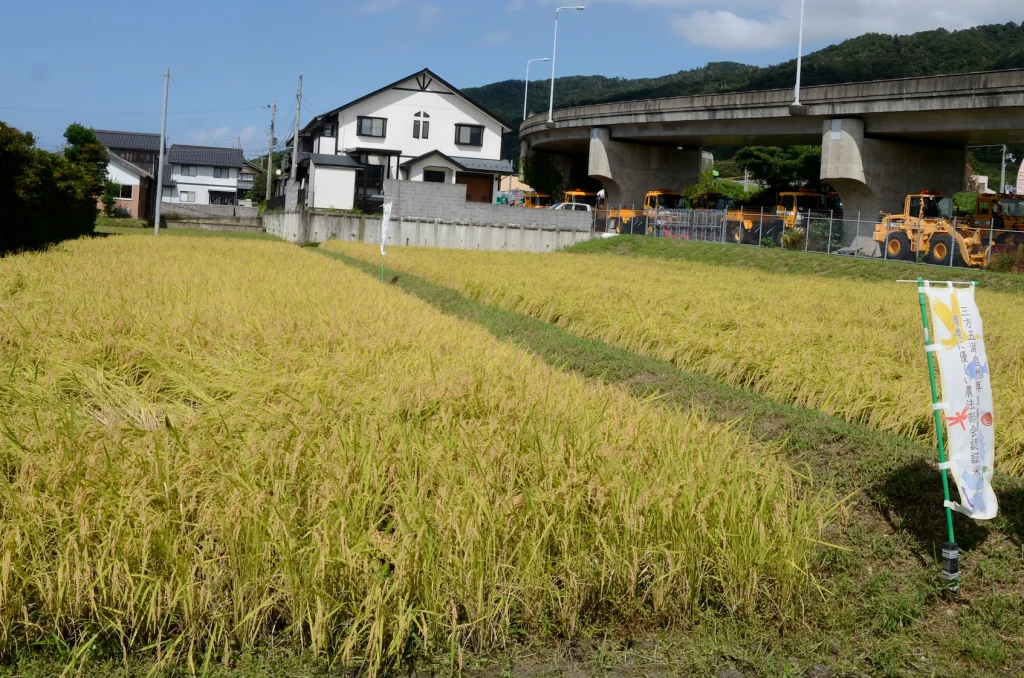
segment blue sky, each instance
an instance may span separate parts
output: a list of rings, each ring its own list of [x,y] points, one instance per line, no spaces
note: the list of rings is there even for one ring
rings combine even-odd
[[[295,0],[288,2],[217,0],[151,3],[137,0],[38,0],[6,3],[4,39],[0,44],[0,120],[36,134],[40,147],[57,148],[66,125],[76,121],[96,128],[159,132],[163,68],[171,68],[169,142],[232,146],[238,137],[248,156],[265,148],[270,111],[261,108],[278,98],[278,137],[284,138],[294,119],[294,93],[298,74],[304,75],[304,124],[311,115],[337,106],[427,66],[462,88],[523,77],[527,58],[550,56],[554,10],[561,3],[544,0],[344,0]],[[657,76],[722,60],[769,65],[795,56],[799,0],[583,0],[585,12],[563,13],[559,37],[558,75],[593,74],[627,77]],[[807,51],[869,31],[907,33],[941,26],[954,29],[980,24],[1024,20],[1024,4],[1018,0],[993,0],[980,7],[957,0],[930,0],[927,10],[908,0],[808,0]],[[534,64],[533,77],[546,77],[548,64]]]

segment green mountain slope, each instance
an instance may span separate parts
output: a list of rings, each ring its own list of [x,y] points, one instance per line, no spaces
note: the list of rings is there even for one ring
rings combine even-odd
[[[1024,24],[1008,23],[1003,25],[991,25],[951,32],[943,29],[902,36],[867,34],[809,54],[804,60],[803,82],[807,85],[828,84],[1024,67]],[[558,79],[555,102],[556,109],[571,106],[650,98],[791,87],[795,81],[796,59],[764,68],[729,62],[710,63],[705,66],[657,78],[641,79],[608,78],[601,76],[576,76]],[[466,88],[464,92],[501,117],[517,131],[506,138],[506,157],[518,157],[518,128],[522,121],[524,80],[510,80],[474,88]],[[529,103],[531,113],[541,113],[548,108],[550,80],[531,81]]]

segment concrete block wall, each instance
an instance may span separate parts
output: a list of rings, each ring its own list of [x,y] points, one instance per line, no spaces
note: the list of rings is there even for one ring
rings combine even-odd
[[[258,208],[228,205],[203,205],[187,203],[170,203],[164,202],[161,207],[162,217],[168,217],[171,221],[175,217],[224,217],[259,218]]]
[[[568,211],[538,210],[501,205],[466,202],[466,189],[464,185],[405,181],[386,180],[384,190],[385,199],[394,201],[393,216],[500,227],[521,227],[526,228],[591,231],[593,218],[591,213]]]

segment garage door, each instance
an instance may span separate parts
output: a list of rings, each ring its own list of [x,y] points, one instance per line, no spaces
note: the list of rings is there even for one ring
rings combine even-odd
[[[476,175],[459,173],[456,178],[456,183],[462,184],[467,187],[467,202],[472,202],[489,203],[493,202],[493,180],[491,176],[487,175]]]

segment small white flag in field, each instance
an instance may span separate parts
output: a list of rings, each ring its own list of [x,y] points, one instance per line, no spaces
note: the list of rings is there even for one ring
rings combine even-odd
[[[995,436],[992,391],[981,316],[977,307],[974,288],[955,288],[950,285],[926,288],[933,321],[933,350],[939,365],[942,396],[952,471],[962,502],[955,509],[975,519],[987,520],[996,517],[998,509],[997,499],[991,485],[995,455]]]
[[[393,206],[393,201],[389,201],[384,205],[381,223],[380,241],[382,257],[386,255],[386,244],[390,219]]]

